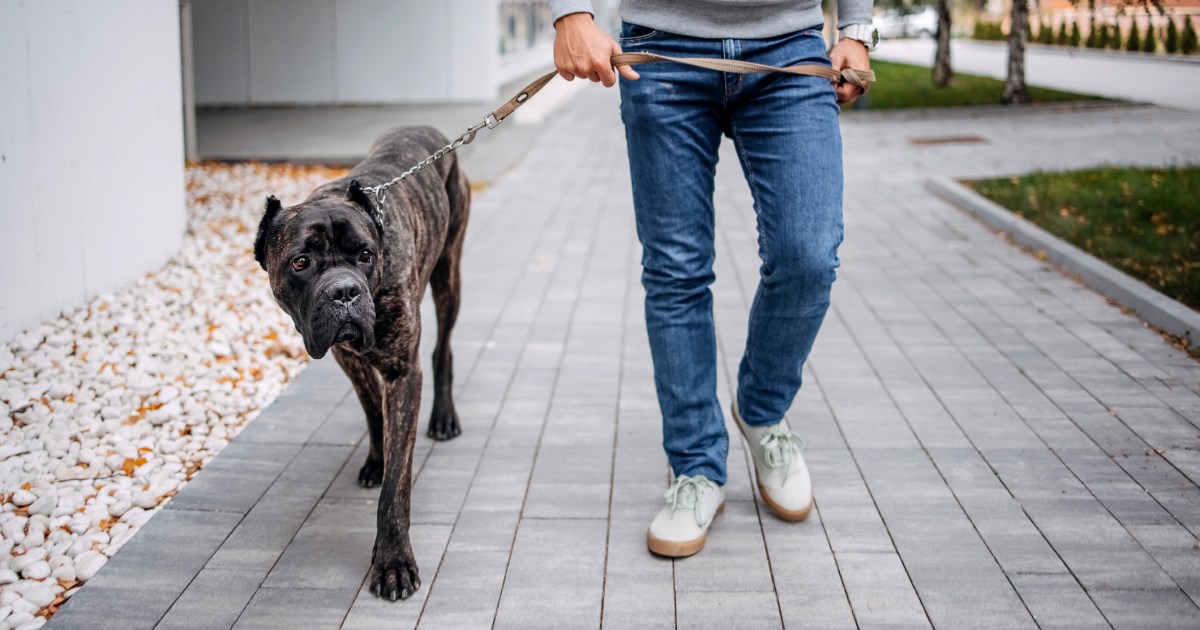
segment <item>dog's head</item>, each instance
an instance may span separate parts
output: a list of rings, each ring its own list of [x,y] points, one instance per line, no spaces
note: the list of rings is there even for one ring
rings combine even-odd
[[[371,203],[357,181],[352,181],[345,196],[333,195],[309,200],[299,205],[286,208],[274,197],[269,197],[258,230],[254,248],[255,258],[269,274],[271,290],[279,306],[291,316],[304,341],[306,349],[313,358],[322,358],[334,344],[347,343],[360,352],[375,345],[375,315],[374,296],[382,282],[383,270],[382,226],[371,210]]]

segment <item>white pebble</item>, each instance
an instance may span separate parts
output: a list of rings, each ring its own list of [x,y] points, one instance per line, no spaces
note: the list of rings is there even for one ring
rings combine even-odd
[[[50,515],[57,505],[57,496],[52,492],[41,496],[28,507],[31,514],[39,514]]]
[[[34,579],[39,580],[50,576],[51,570],[49,565],[45,560],[40,560],[25,567],[21,572],[21,576],[28,579]]]
[[[67,582],[74,582],[78,578],[74,566],[71,564],[67,564],[52,571],[51,577],[57,580],[61,580]]]
[[[17,573],[21,573],[25,568],[34,563],[39,561],[44,560],[44,555],[38,550],[31,550],[26,553],[12,558],[9,568]]]
[[[147,491],[137,493],[133,497],[132,502],[134,506],[145,509],[153,509],[157,504],[157,498],[152,492]]]
[[[24,613],[35,614],[41,608],[25,599],[23,594],[22,598],[12,602],[12,606],[14,613]]]
[[[39,610],[52,603],[62,589],[56,584],[48,585],[29,590],[24,596],[23,599],[38,607]]]
[[[18,507],[25,507],[30,505],[36,501],[37,497],[31,492],[27,490],[22,489],[15,492],[12,497],[11,502]]]
[[[93,577],[103,566],[108,561],[105,555],[95,551],[87,551],[75,557],[74,564],[77,579],[85,582]]]
[[[11,569],[0,570],[0,586],[11,584],[15,582],[19,579],[17,573]]]
[[[116,517],[118,518],[125,514],[132,506],[131,500],[126,499],[119,499],[108,507],[108,512],[112,517]]]

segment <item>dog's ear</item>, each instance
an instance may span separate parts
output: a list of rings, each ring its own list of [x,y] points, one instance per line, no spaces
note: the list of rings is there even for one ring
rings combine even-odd
[[[357,180],[352,180],[349,186],[346,198],[365,210],[372,221],[380,238],[383,236],[383,228],[379,214],[375,212],[370,199]]]
[[[275,216],[282,207],[280,202],[275,196],[269,196],[266,201],[263,215],[260,221],[254,246],[254,252],[255,258],[266,271],[266,242],[269,228]]]

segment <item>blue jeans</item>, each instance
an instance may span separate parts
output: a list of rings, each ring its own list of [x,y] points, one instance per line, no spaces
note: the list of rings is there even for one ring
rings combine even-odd
[[[809,76],[723,73],[671,63],[639,65],[640,81],[620,80],[622,119],[625,126],[638,234],[644,249],[642,281],[646,291],[645,311],[667,456],[676,475],[702,475],[722,485],[726,482],[727,433],[716,393],[717,363],[710,286],[714,279],[714,176],[722,134],[732,139],[753,197],[757,220],[760,281],[751,307],[746,348],[740,364],[736,397],[744,421],[761,427],[781,421],[801,386],[802,369],[826,313],[843,235],[841,141],[835,92],[827,79]],[[814,63],[829,65],[819,27],[763,40],[703,39],[656,31],[626,23],[619,43],[626,52],[651,52],[674,56],[731,58],[779,66]]]

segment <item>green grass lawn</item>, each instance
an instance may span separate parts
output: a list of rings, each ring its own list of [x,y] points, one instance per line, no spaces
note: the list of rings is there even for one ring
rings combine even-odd
[[[1200,167],[1153,169],[1108,167],[1099,169],[1062,173],[1038,172],[1022,177],[967,182],[979,193],[1192,308],[1200,308]]]
[[[878,77],[868,96],[868,110],[932,107],[949,107],[975,105],[1000,105],[1003,89],[1003,81],[974,75],[956,74],[949,87],[937,88],[932,85],[932,68],[882,61],[872,61],[871,66]],[[1088,100],[1103,100],[1098,97],[1035,87],[1030,87],[1030,94],[1035,103]]]

